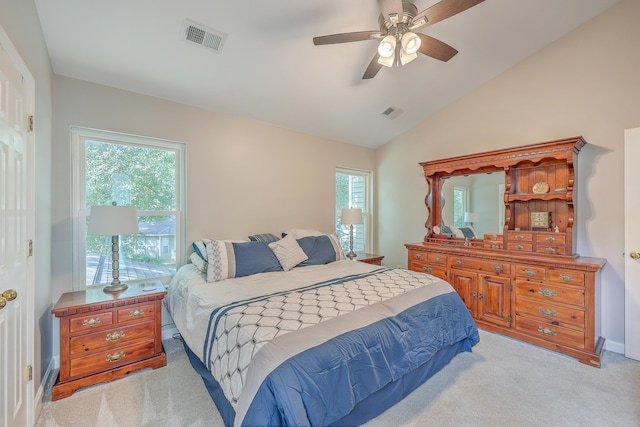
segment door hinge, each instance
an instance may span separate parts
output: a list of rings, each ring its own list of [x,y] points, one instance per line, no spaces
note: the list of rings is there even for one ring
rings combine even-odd
[[[32,365],[28,365],[25,369],[25,380],[28,381],[32,381],[33,379],[33,369]]]
[[[33,115],[29,115],[28,118],[28,131],[33,132],[34,130],[34,117]]]
[[[25,253],[27,257],[32,257],[33,255],[33,240],[27,240],[25,243]]]

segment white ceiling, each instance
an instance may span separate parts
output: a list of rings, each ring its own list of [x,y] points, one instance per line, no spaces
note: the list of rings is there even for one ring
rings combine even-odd
[[[376,40],[314,47],[313,36],[377,29],[378,5],[376,0],[273,0],[267,1],[217,0],[35,0],[55,74],[98,83],[259,121],[331,139],[373,148],[383,145],[467,93],[613,5],[620,0],[488,0],[464,12],[419,31],[441,40],[460,51],[447,63],[423,56],[401,68],[383,68],[373,80],[361,80],[362,76],[377,48]],[[228,34],[222,53],[213,52],[183,40],[182,30],[186,18]],[[402,110],[402,114],[392,120],[379,114],[389,106]],[[419,12],[434,4],[437,0],[414,0]]]

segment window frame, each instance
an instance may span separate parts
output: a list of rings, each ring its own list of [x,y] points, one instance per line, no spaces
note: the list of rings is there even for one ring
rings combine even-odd
[[[143,216],[149,216],[176,215],[176,270],[186,262],[186,143],[157,138],[75,126],[71,126],[70,131],[71,137],[72,191],[71,195],[72,249],[72,286],[74,290],[81,290],[105,285],[106,284],[86,285],[86,233],[85,224],[90,212],[90,207],[86,207],[85,152],[85,144],[87,140],[106,143],[172,151],[176,154],[175,210],[154,211],[150,210],[137,210],[138,217]],[[162,276],[154,278],[149,278],[126,281],[131,284],[151,280],[160,280],[164,283],[168,282],[171,276]]]
[[[364,199],[362,211],[363,213],[363,220],[365,224],[365,252],[369,253],[373,253],[373,222],[374,216],[372,212],[373,202],[373,171],[344,167],[336,167],[335,174],[343,174],[364,177]],[[336,209],[334,221],[335,223],[341,213]],[[336,193],[334,192],[334,207],[337,208],[336,203]],[[336,188],[336,183],[334,180],[334,191]]]

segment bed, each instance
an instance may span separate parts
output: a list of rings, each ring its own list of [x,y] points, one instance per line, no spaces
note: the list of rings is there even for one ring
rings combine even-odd
[[[324,236],[291,237],[286,240],[297,242],[307,258],[304,265],[289,253],[264,262],[256,259],[269,256],[266,247],[278,254],[277,243],[257,242],[240,243],[208,241],[206,266],[190,263],[180,268],[168,286],[166,305],[182,337],[191,363],[202,377],[226,426],[311,425],[359,425],[375,417],[407,395],[443,367],[458,353],[470,350],[479,340],[478,331],[467,309],[449,284],[433,276],[407,270],[382,267],[345,259],[335,240]],[[257,248],[262,255],[257,256],[248,247]]]

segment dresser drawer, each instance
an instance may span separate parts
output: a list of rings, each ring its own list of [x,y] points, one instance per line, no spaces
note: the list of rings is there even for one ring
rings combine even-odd
[[[429,252],[431,253],[427,253],[427,260],[429,264],[434,265],[439,265],[445,267],[447,266],[448,257],[445,255]]]
[[[76,378],[97,372],[104,371],[139,360],[146,358],[155,354],[155,344],[153,340],[127,346],[123,346],[107,350],[84,357],[74,358],[70,360],[70,378]]]
[[[533,233],[531,232],[513,231],[508,231],[507,234],[507,238],[508,242],[515,242],[532,243],[533,241]]]
[[[133,322],[142,320],[143,319],[153,319],[154,315],[154,305],[150,303],[151,304],[142,304],[132,305],[118,309],[117,312],[117,320],[118,324]]]
[[[583,331],[552,325],[524,317],[516,316],[516,328],[518,331],[525,332],[533,336],[559,344],[568,345],[574,348],[584,349],[585,345],[585,336]]]
[[[554,246],[543,244],[538,244],[537,243],[535,252],[538,253],[550,255],[565,255],[566,249],[564,245],[558,245]]]
[[[514,251],[531,252],[533,251],[533,245],[530,243],[521,243],[509,242],[507,245],[507,249],[510,250]]]
[[[511,271],[511,264],[498,261],[494,262],[469,258],[455,257],[451,256],[449,260],[450,266],[456,268],[463,268],[475,271],[479,271],[497,274],[504,274],[509,275]]]
[[[94,330],[99,330],[108,328],[113,325],[114,321],[113,310],[108,311],[103,311],[96,313],[79,315],[70,317],[69,322],[69,329],[70,333],[88,333]]]
[[[516,315],[528,317],[543,322],[558,326],[571,327],[571,328],[583,330],[585,325],[585,315],[583,310],[556,306],[542,302],[535,301],[522,298],[518,298],[516,304]]]
[[[566,245],[566,235],[559,233],[538,233],[535,240],[537,244],[548,245]]]
[[[538,266],[520,265],[515,265],[515,274],[517,278],[525,278],[530,280],[534,280],[541,281],[547,279],[546,274],[547,270],[543,267]]]
[[[419,261],[426,262],[427,260],[427,252],[423,252],[411,250],[409,252],[409,261]]]
[[[127,343],[138,340],[148,338],[154,334],[154,323],[151,321],[141,323],[114,329],[111,329],[86,335],[76,336],[70,338],[70,346],[69,351],[71,355],[107,348],[121,347],[123,343]]]
[[[565,284],[578,285],[583,286],[585,282],[585,274],[580,272],[573,271],[567,270],[549,270],[549,280],[556,283]]]
[[[411,261],[409,264],[409,270],[424,273],[430,274],[447,281],[447,276],[446,267],[440,267],[437,265],[431,265],[423,262]]]
[[[585,301],[583,289],[558,286],[548,283],[541,283],[516,280],[516,297],[522,297],[539,301],[567,304],[579,307],[584,307]]]

